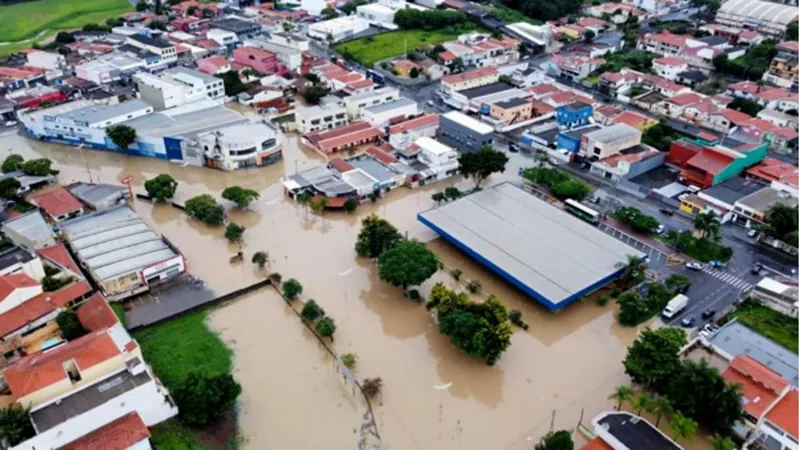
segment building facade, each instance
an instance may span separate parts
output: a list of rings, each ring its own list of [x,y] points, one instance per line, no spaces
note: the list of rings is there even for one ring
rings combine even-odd
[[[447,141],[451,142],[460,149],[470,151],[477,150],[486,145],[492,146],[494,129],[490,126],[460,112],[456,111],[451,111],[440,116],[440,134],[445,137]]]

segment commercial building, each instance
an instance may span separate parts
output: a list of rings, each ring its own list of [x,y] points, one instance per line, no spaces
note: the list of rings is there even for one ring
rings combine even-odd
[[[428,171],[424,173],[423,181],[439,181],[456,174],[459,168],[458,153],[456,150],[429,137],[422,137],[413,142],[419,149],[419,153],[417,159],[428,166]]]
[[[723,4],[716,13],[716,22],[724,25],[728,25],[740,28],[751,29],[768,36],[777,37],[783,36],[789,23],[798,20],[798,11],[796,6],[757,0],[731,0]]]
[[[419,214],[418,219],[443,237],[552,311],[557,310],[605,285],[620,276],[623,270],[619,266],[630,255],[641,258],[644,254],[611,237],[590,225],[508,183],[503,183]]]
[[[721,222],[724,223],[733,220],[736,215],[734,211],[736,202],[744,198],[765,188],[761,183],[739,177],[732,177],[716,185],[704,189],[696,195],[706,205],[701,212],[713,211],[719,217]],[[690,213],[697,214],[693,209]]]
[[[164,238],[156,233],[126,205],[120,205],[115,207],[99,211],[61,223],[61,229],[67,242],[83,266],[92,277],[107,298],[112,301],[118,301],[148,290],[151,285],[177,276],[185,271],[185,263],[183,257],[178,250]]]
[[[254,47],[240,47],[233,50],[233,61],[260,73],[265,75],[285,72],[279,65],[277,56],[273,53]]]
[[[308,36],[327,43],[330,38],[334,43],[350,37],[367,30],[371,26],[369,22],[357,16],[343,16],[337,18],[311,24],[308,28]]]
[[[303,136],[301,141],[305,144],[325,154],[356,148],[363,145],[374,142],[385,133],[366,122],[358,121],[344,126],[329,130],[311,133]]]
[[[228,49],[231,49],[235,47],[241,42],[237,34],[231,31],[221,29],[217,28],[212,28],[206,32],[206,38],[211,40],[224,47]]]
[[[214,21],[211,23],[211,27],[235,33],[239,38],[241,40],[258,36],[262,33],[261,25],[255,22],[245,20],[235,17],[226,17]]]
[[[193,141],[202,147],[202,151],[206,159],[205,164],[209,167],[227,170],[235,170],[250,167],[255,167],[272,164],[280,159],[282,146],[277,131],[264,123],[245,123],[222,128],[212,131],[197,134]]]
[[[407,98],[402,97],[395,100],[378,105],[368,106],[361,110],[361,118],[377,128],[385,128],[393,118],[398,120],[417,115],[419,111],[417,103]]]
[[[154,106],[156,110],[163,110],[205,99],[220,99],[225,96],[223,80],[204,73],[183,67],[177,67],[168,70],[157,76],[145,72],[137,73],[134,77],[141,99]]]
[[[490,126],[460,112],[456,111],[450,111],[440,116],[440,134],[445,138],[445,142],[452,142],[454,146],[462,150],[477,150],[486,145],[492,146],[494,129]]]
[[[394,148],[404,150],[418,138],[423,136],[434,137],[439,127],[439,114],[427,114],[406,121],[400,122],[390,126],[388,131],[389,135],[389,142]]]
[[[755,285],[749,294],[751,298],[756,299],[761,304],[790,317],[798,318],[798,286],[784,283],[774,279],[765,277]]]
[[[492,67],[485,67],[457,74],[445,76],[441,80],[441,90],[455,92],[487,85],[498,82],[499,78],[499,74],[496,68]]]
[[[591,163],[590,172],[596,175],[614,182],[630,179],[654,169],[662,165],[665,158],[665,154],[653,148],[643,144],[635,146],[621,151],[621,152]]]
[[[398,28],[394,21],[395,9],[380,3],[375,3],[358,6],[356,9],[356,15],[362,19],[377,27],[393,30]]]
[[[759,227],[763,224],[767,214],[772,207],[778,204],[794,207],[798,206],[798,199],[790,195],[790,193],[776,190],[770,187],[765,187],[740,199],[734,204],[734,214],[733,219],[735,223],[745,226],[746,228]]]
[[[505,126],[511,125],[528,120],[533,116],[533,105],[530,101],[520,98],[513,98],[508,100],[498,102],[491,105],[489,115],[494,118],[498,119]]]
[[[676,443],[659,429],[648,422],[643,418],[624,411],[603,412],[592,420],[593,432],[597,437],[582,449],[587,450],[610,450],[641,450],[648,449],[671,450],[682,450],[681,446]]]
[[[64,55],[56,52],[50,52],[34,49],[26,53],[26,65],[32,67],[55,71],[64,69],[67,65]]]
[[[75,66],[75,74],[78,78],[89,81],[99,85],[111,83],[131,76],[142,68],[146,67],[148,62],[146,59],[133,58],[120,52],[113,52],[101,56],[82,64]],[[153,55],[151,59],[151,65],[160,60],[157,55]]]
[[[580,154],[585,157],[594,160],[607,158],[629,148],[635,147],[641,143],[642,132],[626,124],[615,124],[611,126],[582,135],[580,147]]]
[[[581,101],[577,101],[556,108],[556,120],[559,126],[565,128],[570,129],[589,124],[593,116],[593,112],[594,110],[592,105]]]
[[[303,51],[290,46],[279,44],[268,38],[255,38],[244,41],[244,45],[255,47],[267,51],[276,55],[280,64],[284,66],[290,71],[298,73],[303,65]]]
[[[47,223],[42,215],[39,211],[31,211],[31,212],[15,217],[4,222],[1,228],[3,233],[12,243],[31,249],[37,249],[50,246],[55,245],[55,237],[51,226]]]
[[[733,149],[718,145],[713,147],[707,146],[686,139],[682,139],[672,143],[666,161],[681,167],[681,178],[688,183],[704,188],[715,185],[735,176],[764,159],[766,155],[766,144],[744,144]]]
[[[346,125],[349,123],[347,111],[344,106],[337,103],[322,103],[324,104],[299,109],[295,111],[295,115],[296,125],[299,132],[305,134],[324,130],[328,130]]]
[[[130,45],[148,51],[157,55],[160,57],[162,62],[168,65],[171,65],[177,62],[177,50],[175,45],[169,41],[162,39],[154,38],[140,34],[128,36],[126,43]]]
[[[348,117],[352,120],[361,118],[361,112],[365,107],[378,105],[390,102],[400,98],[399,89],[387,86],[373,90],[357,94],[348,95],[343,98],[342,102],[347,112]]]
[[[77,183],[68,187],[69,192],[80,200],[84,204],[93,210],[99,210],[109,208],[125,201],[129,196],[129,190],[124,186],[105,184],[97,184]]]

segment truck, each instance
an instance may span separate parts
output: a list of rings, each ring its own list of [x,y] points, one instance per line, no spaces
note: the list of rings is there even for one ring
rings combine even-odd
[[[662,316],[667,319],[671,319],[681,312],[687,305],[689,301],[688,297],[682,294],[678,294],[672,299],[667,303],[667,305],[662,312]]]

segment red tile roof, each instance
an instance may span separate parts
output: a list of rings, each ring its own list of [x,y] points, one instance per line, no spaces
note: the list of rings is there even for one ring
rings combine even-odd
[[[552,84],[539,84],[525,89],[525,91],[533,94],[536,96],[542,96],[548,94],[562,91],[556,86]]]
[[[701,100],[702,98],[699,94],[692,92],[686,93],[677,95],[667,99],[666,101],[673,104],[680,106],[686,106],[694,104]]]
[[[742,355],[737,355],[730,363],[730,367],[753,380],[776,394],[780,394],[789,384],[781,375],[748,356]]]
[[[20,305],[5,312],[0,315],[0,337],[3,337],[46,315],[51,313],[68,303],[81,297],[91,291],[90,286],[84,280],[53,292],[44,292],[26,301]]]
[[[76,274],[81,276],[81,271],[74,260],[69,253],[63,243],[59,243],[59,244],[49,247],[37,250],[37,253],[44,258],[59,264],[67,268]]]
[[[339,158],[335,158],[330,161],[329,164],[331,168],[341,173],[347,172],[353,170],[354,168],[352,165],[343,160]]]
[[[396,158],[388,153],[376,147],[370,147],[365,151],[379,161],[385,164],[391,164],[397,162]]]
[[[756,380],[750,377],[747,372],[741,372],[735,368],[734,362],[741,357],[737,357],[732,361],[730,366],[723,371],[722,376],[728,383],[740,385],[739,394],[743,399],[742,406],[743,410],[754,417],[759,418],[764,414],[772,403],[778,398],[779,394],[768,388]],[[779,379],[780,376],[775,374]]]
[[[372,80],[366,79],[361,79],[361,80],[350,83],[345,86],[345,89],[350,90],[356,90],[368,87],[373,85],[374,84]]]
[[[404,132],[419,127],[436,125],[438,128],[439,118],[439,114],[428,114],[390,126],[389,129],[389,134],[395,134]]]
[[[581,448],[581,450],[613,450],[613,447],[612,447],[600,438],[595,438]]]
[[[14,290],[23,288],[39,286],[41,284],[25,274],[10,274],[8,275],[0,276],[0,302],[13,293]]]
[[[28,355],[8,368],[5,373],[5,378],[16,402],[23,397],[67,378],[63,363],[74,359],[79,369],[85,370],[110,359],[120,354],[120,350],[106,330],[93,332],[62,345],[44,352]]]
[[[776,181],[798,187],[798,168],[792,164],[773,158],[766,158],[759,164],[748,169],[745,174],[769,182]]]
[[[313,197],[314,202],[318,202],[323,198],[327,199],[328,205],[325,207],[330,208],[343,208],[348,198],[344,197],[336,197],[332,198],[319,195]]]
[[[797,440],[798,438],[798,391],[792,388],[770,411],[766,417],[770,422],[787,432]]]
[[[772,134],[781,138],[785,140],[789,140],[794,139],[798,137],[798,133],[794,130],[790,128],[784,127],[779,127],[772,130],[771,131]]]
[[[704,148],[686,162],[686,165],[701,169],[708,173],[716,175],[724,169],[733,161],[733,157],[721,153],[708,148]]]
[[[649,33],[645,35],[645,39],[651,40],[670,45],[678,47],[682,47],[686,44],[687,37],[685,36],[673,34],[669,32],[664,32],[656,34]]]
[[[150,433],[148,429],[137,412],[133,411],[99,428],[64,446],[59,448],[59,450],[92,450],[96,449],[111,450],[125,450],[133,446],[133,445],[150,437]]]
[[[736,125],[740,125],[740,124],[748,122],[752,117],[742,112],[726,108],[722,112],[721,114],[732,123]]]
[[[98,292],[93,295],[80,307],[76,313],[81,324],[88,330],[93,331],[97,331],[117,325],[119,321],[116,315],[109,305],[106,299]]]
[[[33,203],[43,210],[49,215],[53,217],[57,217],[75,212],[81,211],[83,207],[79,200],[69,193],[66,189],[59,187],[59,188],[40,194],[35,194],[29,197],[29,201]]]
[[[681,59],[673,57],[664,57],[653,60],[653,64],[663,65],[670,66],[680,66],[687,65],[687,63]]]
[[[454,53],[448,50],[447,50],[440,52],[438,55],[439,59],[443,61],[453,61],[458,58],[457,57]]]
[[[358,121],[345,126],[322,132],[311,133],[305,136],[310,142],[324,152],[330,152],[337,148],[342,148],[347,146],[351,143],[373,140],[384,134],[382,130],[372,127],[368,122]]]
[[[640,114],[634,112],[628,111],[624,111],[624,112],[612,120],[613,124],[623,123],[635,128],[642,126],[647,123],[650,119]]]
[[[556,109],[552,106],[537,100],[531,100],[531,102],[533,109],[534,116],[541,116],[550,113]]]
[[[799,45],[798,41],[783,41],[775,47],[779,50],[789,51],[791,52],[798,53],[798,49]]]
[[[459,82],[472,80],[480,78],[497,74],[496,68],[492,67],[486,67],[458,74],[450,75],[443,77],[442,80],[443,83],[455,83]]]

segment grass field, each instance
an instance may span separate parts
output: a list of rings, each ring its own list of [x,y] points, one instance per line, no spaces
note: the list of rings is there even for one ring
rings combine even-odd
[[[222,342],[217,334],[209,330],[206,325],[207,311],[199,311],[143,330],[133,332],[133,336],[141,346],[145,360],[152,366],[155,372],[168,389],[172,390],[181,383],[190,372],[197,371],[207,375],[232,373],[232,351]]]
[[[160,450],[205,450],[206,448],[192,431],[184,426],[176,420],[173,420],[157,425],[151,429],[151,439],[154,446]]]
[[[0,9],[0,42],[18,41],[30,38],[45,30],[55,31],[59,30],[79,28],[88,23],[99,23],[110,17],[116,17],[134,8],[125,0],[39,0],[4,6]],[[5,52],[1,46],[0,51]]]
[[[737,317],[739,322],[751,328],[755,331],[773,340],[777,343],[787,348],[796,353],[798,352],[798,320],[791,318],[759,304],[751,300],[745,303],[737,310],[732,314]]]
[[[336,51],[346,57],[350,57],[364,66],[370,68],[377,62],[389,58],[402,55],[405,49],[410,52],[418,47],[430,44],[435,45],[448,41],[455,40],[464,31],[449,33],[441,31],[407,30],[402,30],[380,34],[342,43],[335,46]]]

